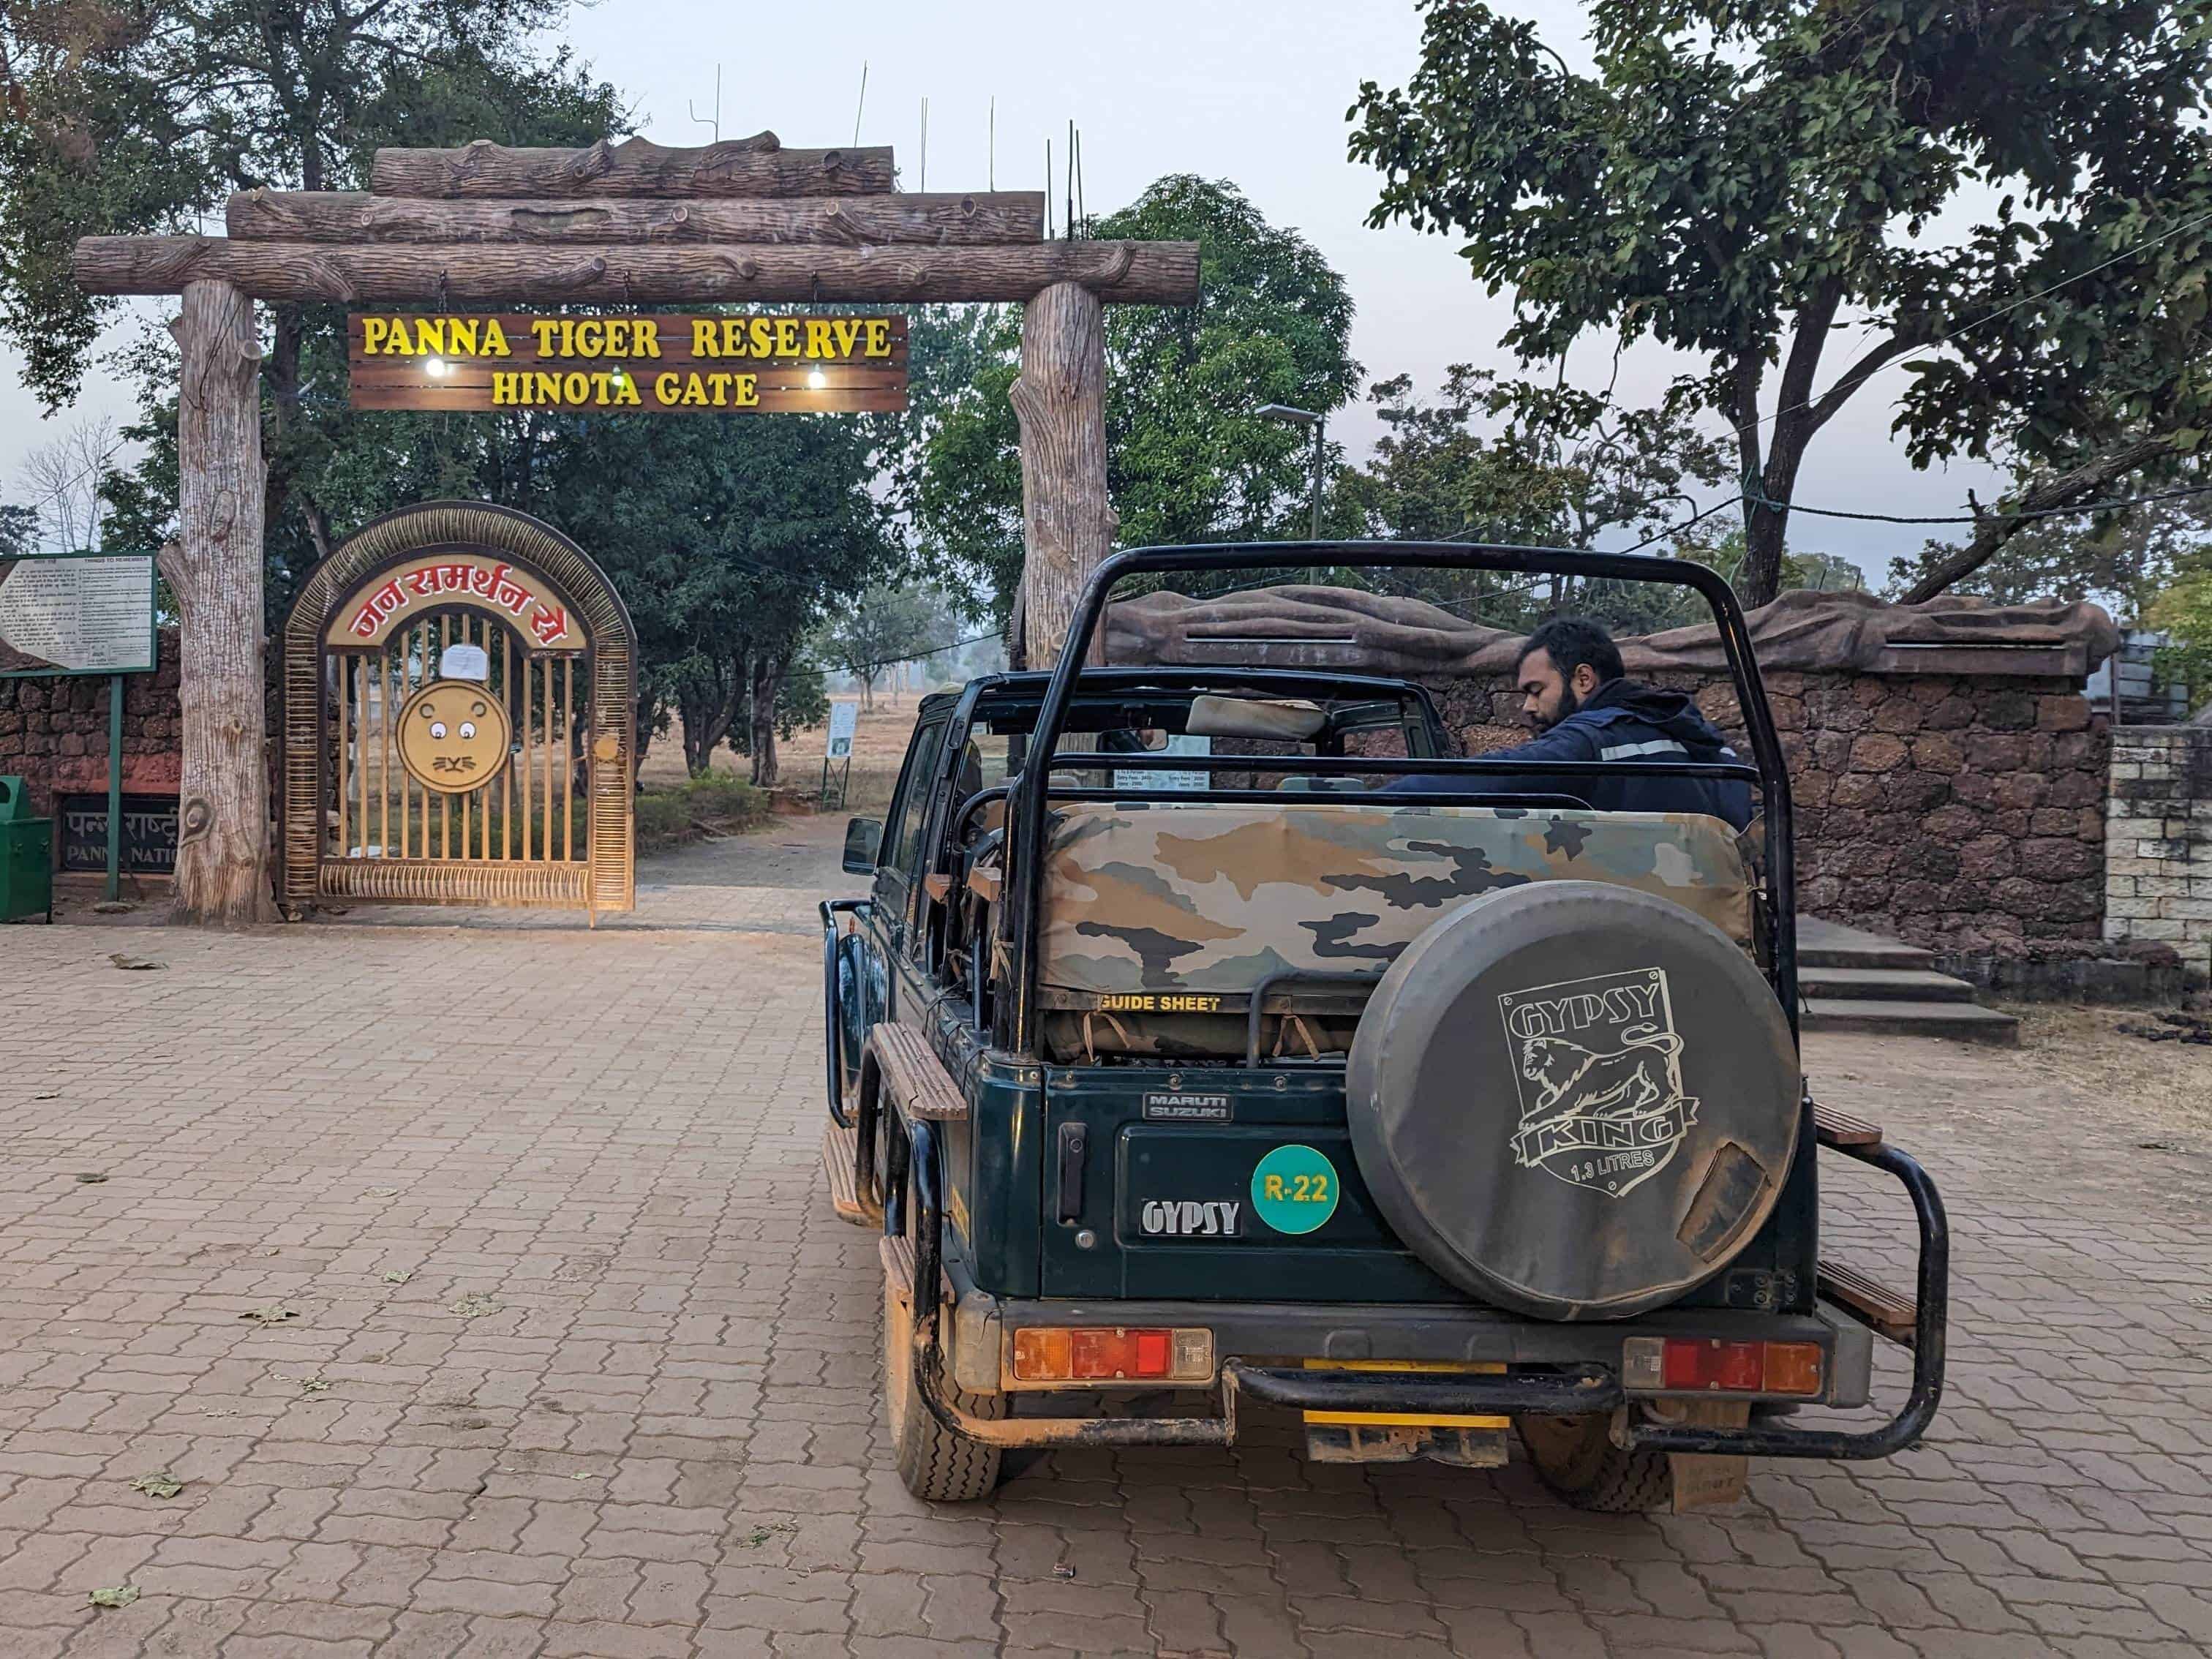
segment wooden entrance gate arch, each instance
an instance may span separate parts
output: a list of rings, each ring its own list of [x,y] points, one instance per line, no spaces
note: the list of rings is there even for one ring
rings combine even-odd
[[[282,900],[288,909],[324,902],[384,901],[628,910],[633,907],[635,631],[618,593],[582,550],[552,527],[520,512],[476,503],[442,501],[403,508],[374,520],[333,551],[305,582],[283,629]]]
[[[1045,239],[1042,192],[900,193],[889,147],[790,150],[764,133],[696,149],[669,149],[637,138],[572,150],[510,149],[481,140],[458,149],[385,149],[375,154],[369,193],[245,191],[229,201],[226,236],[90,236],[76,246],[72,274],[87,291],[108,295],[180,295],[179,532],[162,566],[180,605],[184,823],[176,868],[178,920],[228,922],[261,920],[270,912],[260,678],[263,491],[254,301],[415,305],[829,302],[1018,301],[1025,305],[1021,373],[1010,394],[1021,426],[1026,557],[1020,611],[1030,656],[1056,654],[1085,577],[1110,549],[1118,524],[1106,494],[1103,303],[1194,304],[1200,284],[1196,243]]]

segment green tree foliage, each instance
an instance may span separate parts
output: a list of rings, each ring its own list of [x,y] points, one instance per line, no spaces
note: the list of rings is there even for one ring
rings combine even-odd
[[[1271,224],[1232,184],[1174,174],[1153,183],[1131,206],[1086,227],[1102,238],[1196,240],[1200,245],[1202,301],[1191,307],[1114,307],[1106,311],[1108,482],[1122,545],[1216,540],[1295,532],[1310,495],[1310,441],[1304,429],[1257,417],[1257,408],[1273,402],[1325,412],[1341,408],[1355,394],[1362,372],[1348,353],[1352,305],[1343,280],[1303,236]],[[1018,423],[1006,395],[1019,369],[1020,313],[1010,310],[981,313],[956,348],[970,351],[975,367],[964,386],[951,392],[917,466],[909,496],[921,553],[933,564],[969,569],[993,587],[1002,618],[1018,585],[1023,551]]]
[[[2154,669],[2161,683],[2186,686],[2192,710],[2212,705],[2212,559],[2203,551],[2148,607],[2145,620],[2167,635],[2170,642],[2158,651]]]
[[[2160,375],[2159,356],[2203,324],[2202,231],[2143,247],[2207,206],[2204,98],[2212,0],[2125,0],[2060,9],[2038,0],[1931,7],[1908,0],[1592,0],[1593,75],[1572,73],[1528,24],[1472,0],[1427,0],[1421,64],[1404,89],[1362,86],[1350,149],[1386,175],[1372,218],[1460,234],[1476,278],[1515,291],[1516,319],[1505,339],[1526,361],[1559,362],[1584,331],[1662,342],[1706,365],[1685,390],[1729,420],[1746,489],[1746,598],[1761,603],[1780,585],[1790,503],[1808,444],[1878,369],[1918,351],[1920,370],[1903,404],[1916,461],[2008,445],[2033,461],[2122,452],[2128,434],[2185,419],[2203,382],[2193,344]],[[1955,235],[1931,226],[1988,193],[2002,198],[1984,221]],[[1841,323],[1863,315],[1842,364],[1823,368]],[[2060,281],[2076,283],[2055,306],[2029,297]]]
[[[131,0],[46,1],[0,9],[0,325],[25,349],[31,386],[55,407],[74,396],[98,331],[118,301],[83,295],[68,278],[69,249],[82,234],[196,231],[239,189],[364,189],[373,150],[384,143],[441,144],[482,136],[513,144],[580,144],[625,127],[615,90],[536,42],[565,15],[555,0],[386,0],[351,9],[334,0],[226,0],[183,11]],[[422,494],[501,494],[466,488],[521,444],[487,441],[465,416],[356,416],[346,408],[343,307],[285,303],[263,307],[269,339],[263,368],[270,599],[274,611],[343,526]],[[166,334],[150,333],[122,363],[141,386],[145,418],[126,434],[149,447],[138,477],[111,481],[107,498],[138,545],[158,546],[172,526],[175,356]]]
[[[1409,375],[1376,383],[1368,393],[1386,430],[1365,468],[1340,468],[1331,495],[1330,530],[1343,536],[1467,540],[1588,549],[1625,530],[1642,540],[1662,533],[1667,516],[1692,510],[1692,483],[1712,484],[1726,470],[1718,444],[1680,401],[1656,410],[1620,410],[1599,398],[1552,387],[1512,383],[1464,364],[1450,366],[1438,397],[1416,398]],[[1630,584],[1548,578],[1533,580],[1488,573],[1346,570],[1330,580],[1353,585],[1377,585],[1441,603],[1492,625],[1523,627],[1561,610],[1603,611],[1625,627],[1668,626],[1675,611],[1667,592]]]
[[[878,584],[868,588],[849,605],[838,607],[819,635],[817,652],[830,665],[853,677],[860,684],[863,707],[872,707],[872,687],[884,671],[896,664],[952,644],[957,638],[955,621],[943,597],[920,586]]]
[[[834,603],[854,594],[897,556],[888,515],[872,491],[877,447],[871,428],[848,416],[787,416],[738,420],[564,416],[532,461],[526,505],[568,531],[595,556],[624,597],[641,641],[640,733],[665,728],[672,708],[682,714],[687,769],[698,775],[724,742],[750,758],[753,782],[772,785],[779,771],[775,744],[809,709],[801,642]]]

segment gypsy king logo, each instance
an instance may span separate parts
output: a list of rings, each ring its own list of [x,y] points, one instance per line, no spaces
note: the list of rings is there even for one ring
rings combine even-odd
[[[1683,1095],[1680,1070],[1682,1041],[1674,1030],[1667,973],[1655,968],[1536,987],[1501,996],[1498,1002],[1516,1069],[1522,1117],[1511,1141],[1516,1165],[1541,1168],[1560,1180],[1616,1196],[1625,1194],[1666,1165],[1696,1116],[1697,1099]]]

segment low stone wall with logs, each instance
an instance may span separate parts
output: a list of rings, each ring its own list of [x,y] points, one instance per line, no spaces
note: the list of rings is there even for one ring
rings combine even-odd
[[[2081,692],[2083,678],[2116,642],[2111,623],[2096,606],[2056,604],[2000,607],[1952,599],[1894,607],[1866,595],[1793,593],[1748,618],[1796,797],[1800,910],[1960,957],[2024,955],[2062,941],[2092,949],[2103,931],[2108,731]],[[1303,587],[1205,601],[1159,593],[1113,607],[1107,653],[1113,663],[1239,661],[1406,674],[1428,685],[1468,755],[1525,739],[1512,678],[1520,639],[1411,600]],[[1685,690],[1741,746],[1742,731],[1717,635],[1708,626],[1620,641],[1632,677]]]
[[[23,776],[35,816],[51,817],[58,795],[105,794],[107,787],[108,682],[105,677],[0,678],[0,774]],[[173,629],[162,630],[156,672],[125,678],[123,775],[125,793],[175,795],[179,788],[181,712],[179,702],[177,636]]]

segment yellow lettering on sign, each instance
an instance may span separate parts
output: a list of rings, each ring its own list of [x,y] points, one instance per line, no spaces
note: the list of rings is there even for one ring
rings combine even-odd
[[[684,407],[709,407],[709,402],[702,376],[696,373],[686,375],[682,403]]]
[[[832,355],[832,332],[829,323],[824,319],[809,319],[805,325],[805,355],[811,358],[822,358]]]
[[[885,319],[868,319],[865,323],[866,337],[866,355],[870,357],[887,357],[891,355],[890,321]]]
[[[655,377],[653,386],[655,404],[664,406],[672,405],[677,402],[679,376],[672,372],[663,372]]]
[[[556,319],[534,319],[529,325],[536,338],[538,354],[542,356],[554,356],[554,339],[558,325]]]
[[[477,325],[473,319],[450,319],[447,327],[449,355],[475,356],[477,352]]]
[[[613,380],[612,402],[616,406],[640,406],[641,398],[635,379],[628,374],[623,374]]]
[[[532,403],[558,404],[561,395],[561,377],[556,374],[533,370],[529,378],[529,389],[525,401]]]
[[[634,355],[659,357],[661,354],[658,336],[658,324],[651,319],[639,319],[634,324],[634,343],[631,349]]]
[[[510,356],[512,353],[502,327],[496,318],[485,318],[483,321],[481,344],[482,356],[504,357]]]
[[[721,335],[724,349],[722,355],[730,357],[742,357],[747,355],[747,330],[744,319],[729,318],[723,320]]]
[[[589,377],[580,372],[569,372],[562,380],[562,401],[569,404],[582,404],[589,396]]]
[[[759,404],[757,388],[758,375],[753,374],[741,374],[735,377],[736,395],[733,402],[737,407],[754,407]]]
[[[772,334],[769,319],[754,317],[748,323],[750,355],[757,359],[769,356],[773,350]]]
[[[799,319],[786,317],[774,319],[775,338],[775,355],[780,358],[799,356],[801,349],[801,329]]]
[[[586,357],[595,357],[604,355],[607,348],[607,325],[601,320],[588,319],[576,324],[574,336],[576,354]]]
[[[836,337],[836,356],[842,359],[852,356],[863,331],[861,323],[857,319],[838,319],[830,323]]]
[[[691,319],[692,338],[692,352],[695,356],[713,357],[720,356],[717,343],[720,331],[718,319],[711,318],[695,318]]]
[[[362,319],[363,337],[362,350],[365,356],[379,355],[383,349],[391,331],[391,325],[386,319],[373,317],[366,317]]]
[[[517,404],[521,401],[519,392],[524,376],[517,371],[495,371],[492,376],[493,405],[496,407]]]
[[[1273,1201],[1285,1199],[1285,1184],[1281,1176],[1269,1173],[1264,1179],[1263,1185],[1266,1197]]]

